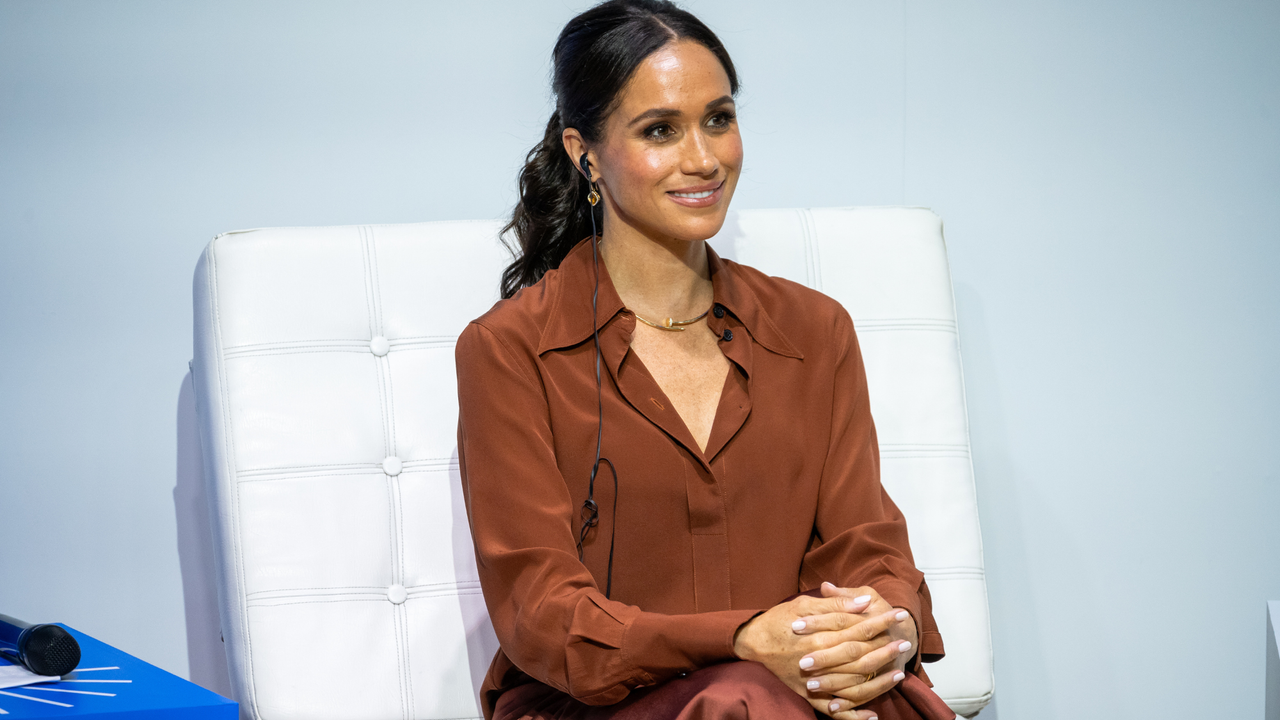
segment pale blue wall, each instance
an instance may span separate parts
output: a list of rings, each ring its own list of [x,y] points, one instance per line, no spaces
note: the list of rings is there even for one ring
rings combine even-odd
[[[1004,719],[1261,717],[1266,598],[1280,598],[1280,363],[1280,3],[1272,1],[986,2],[758,2],[703,0],[689,3],[724,38],[746,82],[740,108],[749,159],[737,207],[909,204],[933,207],[945,220],[958,297],[998,665],[996,715]],[[560,26],[582,2],[436,3],[17,2],[0,2],[0,527],[0,612],[72,624],[178,673],[188,670],[183,588],[175,510],[191,500],[174,489],[178,467],[191,461],[176,421],[191,341],[190,281],[197,254],[215,233],[241,227],[497,217],[510,207],[517,164],[546,122],[546,56]]]

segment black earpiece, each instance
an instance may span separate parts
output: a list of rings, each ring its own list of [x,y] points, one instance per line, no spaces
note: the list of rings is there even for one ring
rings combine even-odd
[[[580,158],[579,164],[589,183],[592,182],[592,175],[587,153],[583,153]]]

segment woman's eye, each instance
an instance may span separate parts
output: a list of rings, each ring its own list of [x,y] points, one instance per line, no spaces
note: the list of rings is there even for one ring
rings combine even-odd
[[[713,115],[708,121],[708,126],[715,128],[724,128],[730,125],[731,122],[734,118],[734,114],[727,112],[721,112]]]
[[[668,124],[664,123],[656,125],[650,127],[645,130],[646,137],[658,140],[664,140],[675,134],[674,129]]]

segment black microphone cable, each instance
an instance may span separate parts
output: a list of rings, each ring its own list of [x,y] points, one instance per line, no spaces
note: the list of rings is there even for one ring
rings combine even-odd
[[[577,549],[580,562],[584,559],[583,545],[590,528],[597,526],[599,519],[598,505],[594,500],[594,484],[602,463],[607,464],[612,475],[614,487],[613,511],[605,596],[610,599],[615,544],[616,540],[618,482],[616,469],[610,460],[601,456],[603,424],[602,383],[602,353],[599,339],[597,313],[599,282],[598,234],[594,214],[594,207],[600,196],[593,190],[591,194],[596,196],[595,201],[590,201],[589,213],[592,226],[592,245],[594,276],[594,288],[592,298],[592,318],[595,353],[595,376],[597,387],[598,424],[595,458],[589,478],[588,495],[581,512],[582,523],[577,544]],[[590,171],[584,154],[581,164],[591,187]]]

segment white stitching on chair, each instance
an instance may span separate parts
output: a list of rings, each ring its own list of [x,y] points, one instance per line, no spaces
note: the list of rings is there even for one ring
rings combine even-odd
[[[927,578],[929,582],[935,584],[939,582],[951,580],[985,580],[985,572],[983,568],[955,567],[951,568],[918,568]]]
[[[816,284],[817,280],[816,275],[815,260],[811,241],[807,225],[804,219],[804,211],[801,209],[795,209],[797,223],[801,230],[801,243],[804,253],[805,271],[806,275],[805,284],[808,288],[816,289]]]
[[[414,702],[407,613],[407,597],[405,602],[394,606],[394,610],[400,635],[400,645],[406,679],[405,689],[408,699],[408,711],[407,718],[412,717],[414,713]],[[399,550],[397,557],[400,568],[397,583],[404,586],[405,571],[404,566],[404,540],[403,503],[401,499],[400,479],[404,472],[394,478],[396,504],[395,509],[397,516],[396,530],[399,536]]]
[[[367,597],[355,597],[351,596],[335,597],[331,599],[319,599],[301,600],[289,602],[280,602],[256,601],[250,604],[251,607],[279,607],[299,605],[325,604],[359,602],[386,602],[386,595],[383,593],[377,596]]]
[[[292,472],[303,472],[327,470],[333,468],[344,468],[358,470],[381,469],[380,463],[372,462],[365,462],[361,463],[328,463],[297,465],[267,466],[240,470],[241,478],[264,475],[276,475],[281,474],[286,475]]]
[[[799,210],[807,251],[806,253],[812,263],[810,274],[811,280],[810,287],[821,292],[823,291],[823,281],[821,269],[821,256],[818,236],[811,209],[806,208]]]
[[[386,386],[386,412],[387,416],[389,455],[398,457],[399,453],[396,442],[395,407],[394,398],[394,387],[392,379],[390,360],[390,352],[387,355],[378,359],[382,378]]]
[[[382,314],[382,305],[380,283],[380,277],[378,270],[375,233],[373,226],[363,226],[367,240],[367,249],[369,256],[370,286],[373,292],[376,327],[379,335],[384,333],[384,326]]]
[[[231,538],[235,552],[235,572],[240,590],[247,587],[244,572],[243,549],[240,534],[240,497],[235,454],[229,392],[223,353],[223,338],[216,269],[218,244],[216,238],[209,246],[209,262],[206,267],[206,279],[209,287],[211,311],[215,336],[214,356],[217,364],[216,372],[222,395],[222,407],[225,451],[226,455],[228,482],[235,509],[231,518],[234,525]],[[248,703],[254,715],[259,715],[256,699],[255,677],[253,667],[252,642],[249,623],[247,601],[239,592],[231,601],[240,605],[241,632],[245,649],[243,654],[249,694]]]
[[[245,596],[250,599],[279,598],[300,596],[312,597],[327,594],[334,595],[352,594],[344,591],[352,591],[361,590],[381,596],[385,596],[385,589],[381,586],[370,585],[368,586],[334,586],[306,587],[257,591],[249,593]]]
[[[365,280],[367,299],[370,304],[369,331],[371,339],[382,334],[380,319],[381,315],[378,300],[379,295],[374,285],[376,278],[373,264],[371,231],[367,232],[366,227],[360,226],[359,231],[362,254],[365,267]],[[393,455],[388,429],[387,410],[388,400],[384,383],[382,361],[384,357],[375,357],[375,371],[378,377],[378,386],[384,444],[384,457]]]
[[[859,334],[870,332],[893,331],[929,331],[957,333],[957,327],[954,320],[944,319],[918,318],[881,319],[866,318],[854,320],[855,328]]]
[[[371,272],[369,267],[370,259],[368,255],[365,238],[365,230],[366,226],[358,226],[357,229],[361,244],[361,248],[362,260],[364,264],[364,273],[368,318],[371,339],[376,333],[375,328],[377,324],[376,311],[374,307],[373,290],[370,284]]]
[[[396,444],[395,410],[394,403],[394,389],[391,377],[390,351],[378,359],[380,382],[385,383],[385,403],[384,412],[386,420],[387,434],[388,456],[399,456]],[[373,288],[377,320],[376,335],[385,337],[386,333],[383,320],[383,305],[378,268],[376,241],[376,234],[372,228],[368,228],[368,244],[372,277],[371,281]]]
[[[327,477],[370,474],[385,475],[379,463],[361,463],[357,464],[340,464],[269,467],[243,471],[239,473],[241,483],[300,479],[318,477]],[[458,469],[458,463],[450,458],[430,458],[426,459],[403,462],[401,475],[417,472],[445,472]]]
[[[375,230],[370,226],[360,226],[360,234],[366,270],[366,286],[373,306],[370,337],[384,336],[382,300],[378,267]],[[392,609],[398,656],[397,667],[400,682],[402,713],[407,720],[413,716],[412,677],[409,658],[409,643],[407,613],[404,603],[393,605]],[[390,522],[393,584],[403,585],[405,573],[404,567],[403,508],[400,490],[400,477],[387,475]],[[386,457],[397,456],[395,430],[393,388],[390,370],[390,352],[375,358],[377,373]]]
[[[228,359],[233,358],[312,353],[362,353],[369,352],[369,342],[361,340],[318,340],[314,341],[293,341],[274,343],[263,343],[242,345],[224,350],[223,356]],[[456,345],[457,336],[428,336],[404,338],[389,342],[389,348],[411,349],[424,348],[451,348]]]

